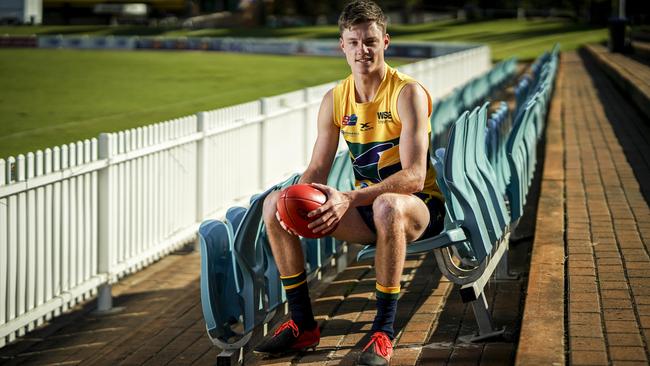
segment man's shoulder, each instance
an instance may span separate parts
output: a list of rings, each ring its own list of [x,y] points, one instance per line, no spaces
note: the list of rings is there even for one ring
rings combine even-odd
[[[389,66],[388,65],[390,74],[391,72],[391,77],[395,80],[404,83],[408,83],[413,82],[417,83],[417,80],[411,76],[402,72],[396,68],[393,68]]]
[[[425,88],[425,87],[415,80],[410,80],[412,81],[405,82],[401,88],[399,88],[399,92],[396,97],[394,106],[399,110],[401,108],[427,109],[427,116],[430,116],[432,111],[431,108],[432,99],[429,93]]]
[[[415,99],[420,99],[424,100],[429,99],[428,95],[429,95],[428,91],[416,80],[412,79],[404,80],[393,90],[397,93],[393,94],[395,102],[399,103],[405,101],[411,101]]]
[[[404,94],[405,91],[410,94],[414,94],[416,95],[421,92],[428,93],[424,88],[420,82],[414,78],[408,75],[403,73],[395,68],[390,68],[391,75],[390,76],[392,79],[393,91],[397,91],[400,96]]]

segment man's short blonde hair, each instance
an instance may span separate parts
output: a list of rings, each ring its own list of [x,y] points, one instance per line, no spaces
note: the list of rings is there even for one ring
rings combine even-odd
[[[365,22],[375,22],[380,28],[385,35],[386,31],[387,20],[382,10],[375,2],[368,0],[354,0],[345,5],[341,13],[338,22],[339,28],[341,33],[346,29],[348,29],[354,25]]]

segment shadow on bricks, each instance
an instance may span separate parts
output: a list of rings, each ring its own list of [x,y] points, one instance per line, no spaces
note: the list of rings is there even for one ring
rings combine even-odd
[[[650,123],[645,120],[635,104],[627,101],[623,93],[618,90],[615,84],[608,79],[585,50],[580,50],[579,55],[596,90],[600,101],[594,101],[594,105],[601,104],[607,120],[611,121],[611,125],[618,140],[639,184],[639,188],[647,204],[650,205]],[[593,118],[600,118],[598,108],[593,108],[590,112],[596,114]],[[610,146],[601,146],[604,150]]]

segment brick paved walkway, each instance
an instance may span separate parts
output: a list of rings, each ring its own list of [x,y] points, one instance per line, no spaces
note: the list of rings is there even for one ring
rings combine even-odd
[[[562,87],[565,148],[566,220],[567,224],[566,243],[568,251],[568,328],[570,359],[572,364],[606,364],[610,362],[633,361],[644,366],[648,361],[648,342],[650,335],[650,259],[648,252],[650,241],[650,214],[647,191],[650,180],[650,125],[625,99],[590,59],[572,53],[564,55],[562,62],[566,77]]]
[[[115,305],[126,307],[121,313],[99,317],[90,313],[94,304],[90,303],[36,331],[0,351],[0,363],[10,365],[190,365],[214,365],[219,350],[211,345],[206,334],[201,312],[198,284],[199,254],[193,253],[174,253],[114,287]],[[399,333],[394,365],[463,364],[501,365],[512,363],[516,346],[512,339],[488,344],[466,344],[455,341],[458,336],[474,332],[476,328],[471,309],[461,302],[458,290],[442,277],[431,254],[408,258],[404,272],[403,293],[396,322]],[[323,327],[323,337],[317,352],[287,358],[259,359],[250,354],[246,355],[246,365],[288,365],[292,364],[331,365],[349,365],[354,360],[372,321],[374,310],[374,272],[369,263],[355,263],[339,274],[336,278],[314,302],[314,310]],[[506,326],[511,332],[517,329],[521,303],[522,281],[489,284],[488,296],[496,324]]]
[[[536,224],[531,256],[525,304],[517,352],[516,365],[563,365],[565,358],[564,333],[565,261],[564,238],[565,217],[564,198],[564,142],[561,128],[563,102],[562,88],[565,82],[565,68],[560,65],[556,79],[555,92],[549,110],[545,135],[544,158],[544,165],[538,169],[542,174],[537,212],[525,213],[535,216]]]
[[[548,144],[546,168],[542,182],[540,210],[548,210],[547,216],[557,222],[549,221],[539,212],[532,262],[530,280],[546,288],[545,296],[533,295],[529,288],[517,359],[517,365],[533,365],[565,362],[574,365],[647,365],[649,360],[650,312],[650,210],[648,206],[650,178],[650,123],[628,98],[618,90],[593,58],[593,52],[562,54],[559,81],[551,111],[547,134]],[[566,277],[566,290],[557,292],[564,285],[558,282],[556,290],[543,277],[557,280]],[[529,321],[529,308],[539,309],[544,307],[551,308],[533,315],[534,321]],[[550,327],[539,326],[546,321],[556,326]],[[566,301],[556,301],[563,291]],[[557,267],[559,253],[563,266]]]
[[[94,300],[69,314],[54,320],[46,326],[23,337],[17,342],[0,350],[0,364],[15,365],[165,365],[213,365],[218,351],[211,344],[206,334],[200,306],[199,277],[200,260],[198,252],[187,252],[179,251],[164,258],[146,269],[124,279],[113,288],[115,306],[125,308],[122,312],[106,316],[93,316]]]

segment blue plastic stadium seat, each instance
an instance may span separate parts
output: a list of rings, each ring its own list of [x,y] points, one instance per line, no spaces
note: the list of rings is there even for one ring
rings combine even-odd
[[[281,184],[253,197],[249,209],[235,207],[228,210],[225,223],[215,220],[208,220],[201,225],[199,232],[201,251],[201,295],[202,307],[209,334],[213,341],[223,346],[236,342],[235,338],[241,338],[252,331],[254,327],[266,321],[273,310],[284,301],[279,275],[263,230],[262,211],[264,200],[271,191],[296,182],[299,176],[294,176]],[[241,323],[241,327],[234,327],[234,323]],[[233,329],[240,329],[236,333]]]
[[[512,130],[508,138],[506,149],[511,176],[507,189],[511,213],[511,222],[514,222],[520,218],[523,213],[523,207],[526,201],[526,197],[531,178],[532,165],[534,165],[534,156],[536,152],[535,146],[531,146],[535,140],[533,132],[534,128],[533,120],[535,107],[536,108],[537,100],[534,96],[528,103],[513,125]]]
[[[469,115],[466,124],[466,139],[464,156],[465,174],[479,206],[491,243],[496,243],[503,233],[498,221],[497,216],[490,198],[488,194],[489,189],[483,177],[479,171],[476,160],[477,156],[476,146],[477,134],[484,135],[485,122],[479,120],[479,110],[482,110],[488,106],[481,108],[475,108]]]
[[[273,256],[268,238],[264,229],[264,225],[262,225],[259,236],[258,241],[263,250],[264,268],[264,277],[266,293],[268,301],[268,311],[273,311],[280,305],[286,301],[286,296],[283,289],[278,268]]]
[[[236,232],[239,227],[247,209],[243,207],[236,206],[228,209],[226,213],[226,219],[230,224],[232,228],[233,232]]]
[[[253,201],[241,221],[239,228],[236,232],[234,238],[234,251],[238,266],[243,274],[243,284],[242,297],[245,303],[244,314],[244,328],[245,332],[250,332],[257,325],[262,323],[266,317],[266,310],[268,307],[268,299],[264,296],[266,284],[264,274],[265,270],[264,265],[264,252],[261,244],[258,240],[261,228],[262,222],[261,218],[264,199],[272,191],[277,187],[273,187],[260,195]]]
[[[199,229],[199,235],[201,255],[201,269],[200,284],[202,309],[208,333],[210,337],[226,343],[233,337],[240,335],[233,331],[232,325],[240,321],[243,311],[243,304],[240,300],[240,293],[241,289],[237,265],[233,255],[232,240],[233,234],[230,226],[218,220],[209,220],[202,223]],[[232,301],[220,301],[227,298]]]
[[[466,111],[451,128],[448,146],[445,154],[444,175],[445,181],[451,192],[458,200],[462,213],[463,217],[458,219],[464,223],[464,227],[469,233],[470,243],[477,260],[481,261],[492,251],[492,245],[477,198],[467,177],[463,161],[466,161],[466,153],[465,146],[468,142],[466,138],[467,134],[468,113]]]
[[[485,149],[486,143],[484,130],[479,129],[474,135],[475,157],[476,167],[482,178],[488,195],[491,202],[490,206],[492,207],[502,233],[509,223],[507,210],[503,198],[503,193],[500,191],[496,182],[496,174],[491,163],[488,159]],[[479,110],[478,117],[478,126],[484,126],[486,121],[488,104],[486,104]],[[472,145],[471,140],[469,145]]]
[[[433,165],[436,170],[436,177],[437,183],[445,199],[445,204],[446,214],[444,220],[444,230],[452,230],[458,227],[460,220],[463,216],[461,207],[456,197],[451,194],[444,179],[445,149],[441,148],[435,151],[435,158],[432,158]],[[470,261],[474,261],[476,260],[469,242],[465,241],[456,243],[454,247],[459,256]]]

